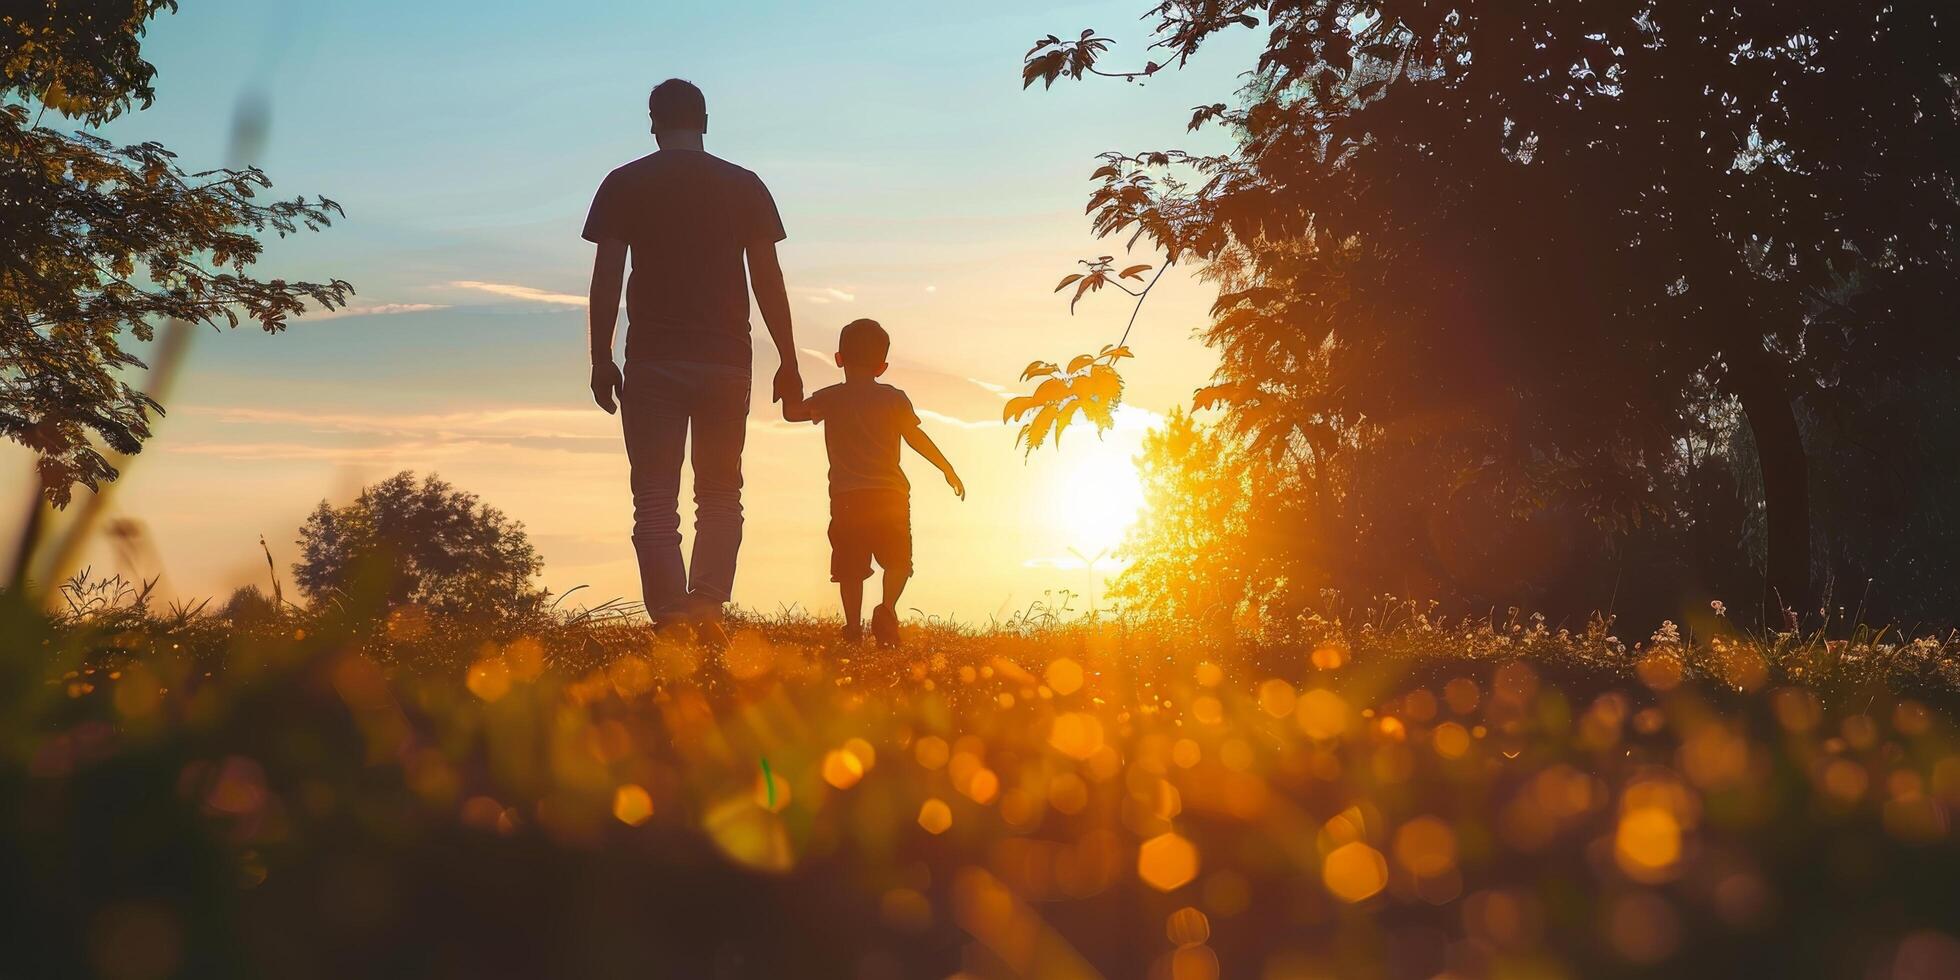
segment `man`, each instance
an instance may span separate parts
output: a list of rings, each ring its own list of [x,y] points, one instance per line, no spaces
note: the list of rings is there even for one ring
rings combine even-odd
[[[741,463],[749,404],[751,351],[748,296],[750,285],[781,362],[772,386],[775,400],[802,395],[785,284],[774,244],[786,237],[772,197],[756,174],[704,152],[707,116],[703,94],[689,82],[672,78],[651,90],[649,112],[658,151],[617,168],[600,184],[582,234],[598,246],[592,274],[589,311],[592,395],[602,410],[621,413],[634,503],[633,533],[646,610],[658,627],[688,619],[716,633],[724,602],[729,602],[742,532]],[[696,519],[691,563],[684,566],[680,549],[678,499],[681,461],[691,431]],[[627,256],[633,265],[626,291],[628,329],[624,375],[613,361],[613,341]]]

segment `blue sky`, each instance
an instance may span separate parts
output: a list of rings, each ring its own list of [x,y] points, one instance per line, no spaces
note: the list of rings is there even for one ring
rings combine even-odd
[[[1138,324],[1126,423],[1103,440],[1071,433],[1069,446],[1022,461],[990,385],[1011,386],[1028,360],[1063,358],[1114,339],[1128,311],[1111,296],[1087,299],[1076,317],[1050,290],[1078,257],[1123,250],[1092,238],[1082,212],[1097,151],[1214,147],[1216,138],[1183,133],[1192,105],[1229,99],[1257,39],[1246,31],[1143,87],[1107,80],[1022,91],[1018,59],[1035,37],[1093,27],[1121,42],[1112,58],[1142,60],[1142,4],[639,3],[337,2],[329,4],[193,0],[153,24],[144,51],[158,69],[156,106],[110,125],[113,140],[160,139],[191,169],[224,163],[234,107],[255,92],[271,107],[270,137],[255,158],[282,196],[326,194],[348,210],[331,231],[269,243],[261,275],[351,280],[362,315],[302,320],[280,337],[249,330],[200,336],[159,436],[132,468],[115,507],[148,528],[152,549],[131,571],[164,575],[176,593],[211,593],[263,576],[260,533],[290,562],[294,530],[307,508],[399,469],[436,470],[526,522],[547,561],[546,585],[632,594],[624,462],[614,421],[591,407],[584,391],[583,301],[592,248],[577,237],[591,193],[609,168],[650,151],[644,92],[668,75],[694,79],[710,100],[709,150],[757,171],[773,189],[790,236],[781,249],[801,346],[825,354],[843,321],[872,315],[894,334],[892,382],[909,391],[974,493],[959,505],[912,459],[920,570],[907,605],[976,620],[1022,606],[1048,588],[1093,585],[1092,574],[1058,567],[1070,546],[1091,553],[1112,542],[1098,501],[1122,495],[1117,476],[1145,426],[1204,382],[1214,358],[1188,336],[1202,321],[1212,290],[1185,277],[1168,278]],[[756,607],[830,607],[824,560],[821,439],[780,422],[758,397],[750,442],[749,537],[737,600]],[[815,356],[804,363],[812,387],[832,380]],[[9,446],[0,461],[25,473],[26,457]]]

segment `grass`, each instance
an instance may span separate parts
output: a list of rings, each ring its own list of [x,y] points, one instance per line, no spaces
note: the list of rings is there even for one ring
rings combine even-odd
[[[4,894],[8,975],[57,976],[1276,977],[1893,976],[1960,965],[1951,896],[1960,860],[1948,823],[1960,797],[1954,706],[1960,680],[1954,640],[1737,634],[1716,618],[1689,637],[1670,626],[1632,643],[1601,621],[1567,632],[1531,618],[1452,622],[1407,603],[1265,627],[1260,638],[1034,615],[984,629],[914,622],[900,651],[841,646],[832,623],[795,615],[737,618],[726,650],[706,650],[609,616],[553,615],[493,632],[399,612],[156,609],[112,588],[49,616],[13,597],[0,600]]]

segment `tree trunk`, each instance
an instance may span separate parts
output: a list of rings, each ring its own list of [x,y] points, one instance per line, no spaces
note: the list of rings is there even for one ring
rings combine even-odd
[[[1781,626],[1781,610],[1789,609],[1803,612],[1811,607],[1810,557],[1811,537],[1807,457],[1792,400],[1780,374],[1768,355],[1745,341],[1742,349],[1729,353],[1732,388],[1740,401],[1757,450],[1766,514],[1766,568],[1763,609],[1767,626]]]

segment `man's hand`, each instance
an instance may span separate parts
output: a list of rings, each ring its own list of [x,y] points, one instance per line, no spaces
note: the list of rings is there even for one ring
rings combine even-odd
[[[623,379],[619,369],[610,359],[594,364],[592,368],[590,386],[596,404],[609,414],[615,414],[617,410],[617,398],[623,390]]]
[[[789,399],[801,400],[803,396],[803,383],[798,369],[793,359],[785,361],[774,376],[772,401],[779,402]]]
[[[959,499],[964,500],[966,495],[965,488],[962,481],[956,473],[949,469],[944,474],[947,483],[952,489]]]

